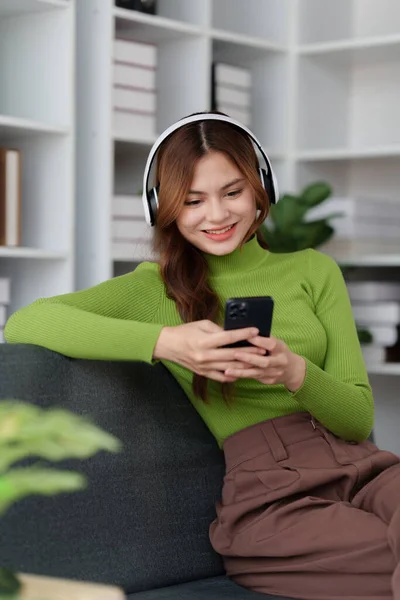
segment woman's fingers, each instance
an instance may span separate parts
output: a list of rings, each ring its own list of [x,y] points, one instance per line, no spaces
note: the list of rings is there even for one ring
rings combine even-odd
[[[237,378],[233,376],[228,375],[223,372],[215,370],[212,371],[209,371],[206,376],[209,378],[222,383],[230,383],[235,382]]]
[[[231,376],[237,378],[245,378],[261,380],[263,378],[273,381],[277,380],[283,375],[283,371],[279,369],[272,369],[265,371],[259,368],[255,367],[248,367],[243,369],[235,368],[228,368],[225,372],[226,376]]]
[[[258,329],[252,327],[250,328],[245,328],[227,331],[223,330],[214,334],[210,340],[213,347],[221,347],[228,346],[237,342],[247,340],[251,338],[255,338],[259,334]]]

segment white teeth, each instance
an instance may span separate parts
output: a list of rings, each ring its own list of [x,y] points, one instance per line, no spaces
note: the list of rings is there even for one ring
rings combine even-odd
[[[207,233],[214,234],[222,234],[230,230],[235,225],[232,225],[222,230],[215,231],[213,230],[206,230]]]

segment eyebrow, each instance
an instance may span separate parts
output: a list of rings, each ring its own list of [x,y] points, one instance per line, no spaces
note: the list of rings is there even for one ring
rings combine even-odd
[[[221,189],[222,191],[240,182],[244,181],[244,178],[237,178],[232,181],[224,185]],[[199,195],[206,194],[206,192],[199,191],[195,190],[189,190],[188,194],[194,194]]]

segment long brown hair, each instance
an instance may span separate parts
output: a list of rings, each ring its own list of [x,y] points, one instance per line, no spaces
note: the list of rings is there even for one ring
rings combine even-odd
[[[205,120],[184,125],[169,136],[162,144],[157,152],[156,183],[159,187],[159,204],[154,235],[154,249],[159,257],[161,275],[166,287],[167,296],[175,301],[181,319],[186,323],[205,319],[221,323],[222,309],[220,300],[208,282],[208,264],[202,252],[181,235],[176,224],[176,219],[183,207],[192,182],[197,161],[211,151],[222,152],[243,174],[254,191],[258,216],[243,241],[241,246],[255,234],[261,246],[267,249],[267,245],[258,229],[260,225],[267,217],[269,208],[268,196],[260,181],[258,159],[252,143],[246,133],[231,124],[221,121]],[[208,398],[207,389],[208,379],[195,373],[192,386],[194,394],[206,402]],[[232,384],[222,383],[221,388],[224,399],[228,402],[232,397]]]

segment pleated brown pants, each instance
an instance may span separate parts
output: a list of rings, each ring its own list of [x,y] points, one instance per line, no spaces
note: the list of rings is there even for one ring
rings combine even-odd
[[[222,555],[227,574],[238,584],[258,592],[309,600],[400,599],[400,459],[392,453],[380,450],[370,441],[357,444],[343,441],[331,433],[306,412],[273,419],[247,428],[227,438],[224,444],[226,470],[221,501],[217,503],[217,517],[210,527],[210,539],[215,550]]]

